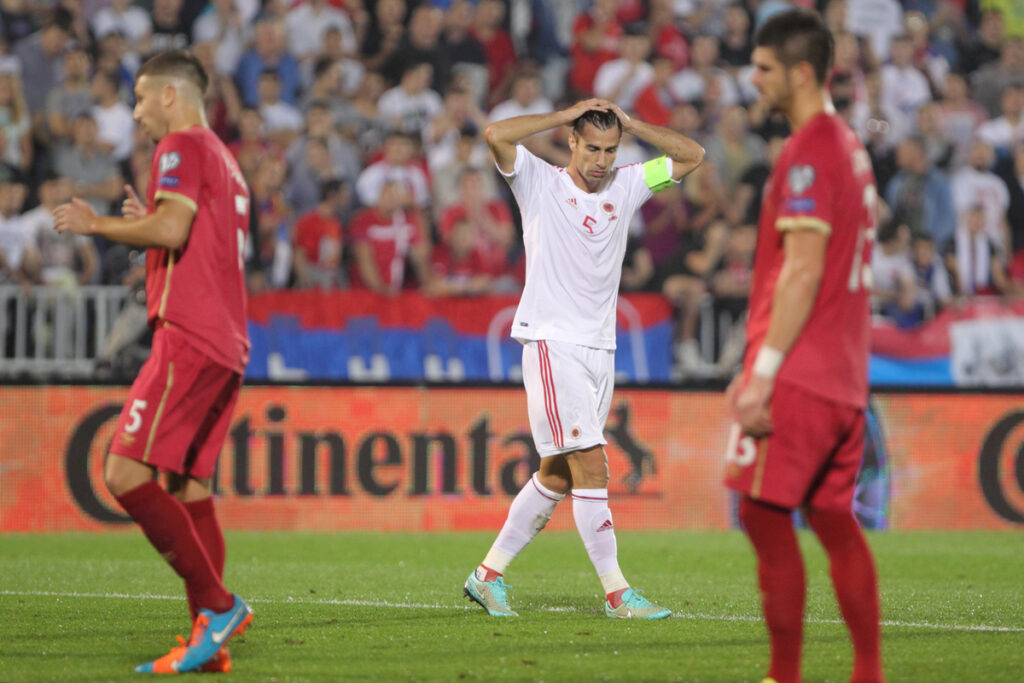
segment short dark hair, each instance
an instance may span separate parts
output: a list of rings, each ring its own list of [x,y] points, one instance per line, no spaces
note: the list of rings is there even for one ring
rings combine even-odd
[[[186,50],[173,50],[160,53],[147,60],[139,69],[136,75],[137,79],[143,76],[168,76],[182,78],[192,83],[199,89],[200,93],[205,93],[209,84],[209,78],[205,69],[197,57]]]
[[[581,134],[584,127],[589,123],[599,130],[608,130],[612,128],[617,128],[621,136],[622,128],[621,122],[614,111],[590,110],[574,120],[572,127],[573,131],[577,136]]]
[[[319,192],[320,200],[323,201],[329,200],[330,196],[342,190],[344,183],[340,179],[331,178],[320,183]]]
[[[798,9],[777,14],[766,21],[757,31],[754,38],[754,46],[770,48],[775,52],[776,57],[787,69],[805,60],[811,64],[818,82],[824,86],[833,62],[834,54],[834,39],[831,32],[821,19],[820,15],[812,10]]]

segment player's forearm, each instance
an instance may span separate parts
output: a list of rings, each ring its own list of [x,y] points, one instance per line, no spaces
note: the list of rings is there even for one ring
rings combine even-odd
[[[141,248],[155,248],[176,249],[185,243],[188,234],[187,230],[183,232],[169,219],[158,212],[154,212],[141,217],[131,219],[98,215],[90,225],[89,234],[102,236],[112,241]]]
[[[485,131],[486,140],[491,147],[498,145],[515,145],[524,139],[541,132],[572,123],[573,119],[569,118],[566,111],[559,111],[546,114],[526,115],[510,118],[490,124]]]
[[[704,148],[693,140],[681,134],[666,128],[641,121],[635,118],[630,118],[628,132],[659,149],[672,159],[674,163],[680,164],[685,168],[687,173],[697,168],[703,161],[705,154]]]
[[[763,345],[785,354],[791,349],[810,316],[822,277],[820,270],[803,263],[786,261],[781,270],[774,293],[770,326]]]

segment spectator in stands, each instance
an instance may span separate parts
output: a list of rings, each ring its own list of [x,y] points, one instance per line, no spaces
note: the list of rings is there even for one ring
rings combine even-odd
[[[265,69],[259,77],[259,111],[263,120],[264,132],[273,141],[282,147],[287,147],[303,128],[304,121],[302,113],[293,105],[281,98],[281,80],[278,72],[272,69]]]
[[[921,106],[931,100],[931,92],[928,80],[913,62],[913,47],[908,36],[901,35],[892,40],[890,60],[881,70],[882,86],[881,101],[889,107],[899,110],[906,116],[910,116]]]
[[[91,60],[87,51],[81,47],[73,47],[63,54],[63,68],[64,80],[47,94],[45,112],[49,134],[46,139],[53,143],[70,137],[70,122],[80,114],[88,112],[93,103],[92,93],[89,78],[91,67]]]
[[[1009,194],[1005,185],[992,170],[995,160],[993,148],[981,138],[975,140],[971,147],[969,165],[962,166],[952,175],[951,184],[954,207],[958,214],[965,213],[971,206],[982,206],[985,212],[985,233],[1004,251],[1010,249],[1010,241],[1006,217],[1006,213],[1009,207]]]
[[[1020,142],[1024,142],[1024,86],[1015,84],[1006,86],[1002,94],[1001,103],[1002,116],[991,119],[980,125],[977,130],[977,136],[983,139],[1001,152],[1006,152],[1011,147]]]
[[[467,90],[453,84],[445,94],[442,110],[429,122],[423,130],[428,167],[434,175],[438,169],[451,163],[456,158],[458,142],[465,132],[473,133],[477,144],[475,161],[479,164],[488,164],[489,153],[484,143],[482,134],[488,123],[487,117],[479,108]]]
[[[883,315],[902,327],[911,327],[917,324],[921,319],[916,288],[916,279],[910,255],[911,230],[907,225],[896,221],[890,221],[879,234],[872,257],[872,296],[874,307]]]
[[[185,14],[183,0],[153,0],[152,7],[152,29],[148,40],[143,43],[143,56],[149,56],[162,52],[178,49],[188,49],[191,36],[191,22]]]
[[[486,105],[492,107],[505,99],[510,91],[515,69],[517,54],[510,35],[502,25],[506,14],[506,5],[500,0],[479,0],[471,31],[473,35],[482,45],[486,58],[489,77],[489,87]]]
[[[719,38],[719,47],[720,63],[726,68],[732,71],[733,75],[742,68],[750,65],[752,49],[750,22],[750,16],[746,8],[741,4],[732,4],[726,8],[723,20],[725,31]]]
[[[725,110],[716,127],[715,134],[707,141],[706,148],[707,154],[706,158],[714,163],[727,196],[732,197],[743,173],[752,165],[761,162],[764,157],[764,144],[763,139],[749,132],[746,110],[740,106],[734,106]]]
[[[730,228],[722,256],[716,265],[708,281],[709,292],[713,297],[713,319],[720,343],[720,349],[716,363],[717,374],[721,377],[731,376],[741,362],[745,346],[745,328],[744,319],[752,283],[753,263],[757,237],[756,225],[751,224]],[[719,329],[723,315],[728,315],[731,322],[726,329]]]
[[[429,87],[433,77],[434,67],[428,62],[407,62],[398,85],[383,93],[378,102],[378,114],[382,126],[391,130],[396,130],[411,134],[421,134],[430,121],[442,111],[443,105],[441,96]]]
[[[976,129],[987,119],[985,111],[980,105],[969,97],[967,80],[962,73],[953,72],[947,75],[940,104],[940,125],[947,139],[952,140],[957,149],[952,164],[956,166],[966,162],[969,152],[970,143],[974,139]]]
[[[442,64],[451,65],[448,77],[438,81],[444,84],[445,89],[437,92],[443,92],[457,82],[468,91],[475,104],[480,105],[486,100],[489,78],[486,50],[473,34],[472,27],[475,11],[475,0],[452,0],[445,13],[441,41],[442,52],[444,56]]]
[[[32,235],[39,258],[39,280],[45,285],[58,285],[68,288],[92,283],[98,276],[99,256],[92,238],[68,232],[60,233],[53,230],[53,212],[56,207],[71,200],[74,188],[70,180],[50,173],[43,180],[39,188],[40,205],[24,214],[21,218],[28,234]]]
[[[652,81],[648,84],[637,94],[633,109],[641,119],[655,125],[668,126],[671,118],[671,108],[675,102],[670,90],[669,84],[674,73],[672,63],[668,58],[660,56],[654,56],[652,63],[653,72]]]
[[[960,67],[964,73],[973,74],[987,64],[999,60],[1005,39],[1005,23],[1001,12],[990,10],[982,13],[978,28],[972,41],[960,49],[961,56]]]
[[[427,290],[431,287],[430,256],[430,244],[417,212],[410,209],[414,204],[407,186],[399,182],[386,181],[380,189],[377,203],[356,213],[349,227],[349,237],[352,245],[353,259],[350,271],[350,282],[353,289],[365,289],[387,296],[395,295],[405,287],[405,274],[408,263],[412,265],[420,286]]]
[[[379,0],[375,5],[371,20],[366,30],[360,50],[366,68],[371,71],[379,71],[389,59],[393,57],[405,39],[406,29],[404,22],[407,7],[405,0]]]
[[[845,3],[846,9],[845,28],[854,34],[867,39],[873,57],[880,63],[887,61],[890,55],[890,48],[894,38],[902,33],[902,10],[898,0],[847,0]]]
[[[480,170],[470,167],[464,170],[458,182],[458,201],[446,207],[441,214],[439,229],[442,239],[449,239],[456,223],[466,221],[471,224],[476,240],[474,247],[488,272],[496,277],[504,271],[508,262],[509,250],[515,238],[515,230],[508,204],[488,192],[485,181],[486,175]]]
[[[339,111],[335,113],[335,121],[339,131],[347,139],[358,144],[364,150],[376,150],[384,143],[386,132],[380,121],[378,106],[379,97],[386,89],[386,80],[378,73],[370,71],[366,75],[352,99],[343,101]]]
[[[20,284],[27,286],[37,279],[38,267],[38,257],[34,244],[34,238],[20,214],[26,195],[26,187],[21,175],[8,175],[0,180],[0,284]]]
[[[109,214],[110,203],[121,199],[123,192],[123,178],[111,154],[102,148],[99,141],[97,126],[90,114],[78,115],[72,124],[72,143],[64,145],[57,150],[55,161],[55,169],[59,174],[68,178],[75,184],[75,196],[87,200],[97,213],[101,215]]]
[[[120,78],[114,73],[107,71],[98,71],[93,78],[91,91],[95,103],[89,112],[97,125],[97,137],[101,148],[110,153],[115,162],[121,162],[130,157],[133,147],[135,124],[132,111],[120,97]]]
[[[770,174],[771,167],[781,151],[786,139],[783,135],[775,135],[769,139],[762,158],[755,160],[742,172],[730,201],[723,206],[723,214],[732,226],[757,226],[760,213],[764,187]]]
[[[284,197],[282,190],[286,175],[285,162],[274,156],[265,156],[259,162],[253,177],[249,181],[252,209],[250,213],[250,223],[247,268],[247,283],[250,291],[256,293],[267,290],[287,287],[291,281],[292,252],[291,235],[292,210]]]
[[[422,166],[416,161],[417,147],[417,140],[410,135],[400,132],[391,132],[385,141],[383,158],[367,166],[358,179],[356,185],[357,198],[363,206],[374,206],[378,205],[382,188],[388,183],[397,182],[407,189],[413,206],[424,209],[430,206],[430,188],[427,176]]]
[[[460,201],[462,197],[459,188],[460,181],[466,171],[471,169],[485,172],[480,174],[483,182],[482,195],[487,200],[495,199],[498,195],[494,174],[490,171],[492,162],[487,149],[481,150],[480,131],[475,128],[465,128],[459,131],[459,136],[455,144],[453,158],[431,170],[431,180],[433,204],[440,212],[447,207]]]
[[[588,11],[577,16],[573,26],[573,39],[570,52],[572,66],[569,73],[569,86],[572,91],[581,96],[588,96],[594,94],[594,80],[601,65],[619,56],[619,43],[623,31],[621,25],[616,19],[618,4],[616,0],[594,0]]]
[[[341,80],[341,65],[332,59],[321,55],[313,61],[312,77],[310,85],[303,94],[300,107],[305,111],[313,102],[325,103],[329,108],[333,118],[341,114],[343,106]]]
[[[656,0],[651,3],[646,23],[654,57],[668,60],[674,72],[686,68],[689,62],[689,44],[686,37],[676,24],[673,14],[672,3],[668,0]]]
[[[511,97],[495,106],[489,114],[490,123],[528,114],[546,114],[554,111],[554,105],[543,93],[543,85],[540,72],[533,62],[518,64],[512,84]],[[564,166],[570,160],[567,148],[559,145],[554,139],[555,133],[540,133],[529,138],[522,143],[530,151],[548,162]]]
[[[1015,145],[1010,156],[1000,161],[997,167],[997,174],[1003,182],[1007,189],[1009,200],[1009,206],[1006,214],[1011,236],[1011,247],[1016,252],[1024,250],[1024,141]]]
[[[296,214],[303,214],[313,210],[321,202],[320,189],[323,184],[336,179],[326,139],[319,137],[305,137],[297,140],[289,149],[288,159],[293,159],[295,163],[289,163],[289,171],[283,191],[288,204],[293,207]]]
[[[672,3],[676,17],[681,23],[689,35],[706,35],[717,38],[723,35],[725,31],[724,17],[726,9],[733,2],[730,0],[676,0]]]
[[[637,95],[654,80],[654,68],[647,60],[650,53],[650,39],[641,27],[629,26],[619,41],[619,57],[605,62],[597,70],[593,85],[595,96],[615,102],[625,111],[632,111]]]
[[[121,86],[130,92],[133,90],[135,73],[141,65],[141,60],[137,53],[129,51],[126,40],[120,33],[114,32],[108,34],[99,41],[94,61],[94,69],[117,73],[121,81]]]
[[[280,79],[282,100],[290,104],[295,104],[300,85],[298,61],[287,50],[285,29],[280,20],[268,17],[257,21],[254,27],[253,47],[244,53],[240,61],[235,75],[240,97],[246,106],[257,106],[259,99],[259,82],[261,74],[268,69],[275,71]]]
[[[194,22],[192,29],[192,39],[194,43],[212,43],[216,46],[213,68],[208,74],[233,75],[237,69],[251,32],[234,0],[212,0],[207,7]]]
[[[354,183],[362,167],[359,148],[338,134],[334,126],[328,103],[321,101],[310,103],[305,115],[305,130],[287,149],[285,156],[289,169],[288,189],[286,193],[299,212],[303,213],[319,202],[319,186],[321,182],[334,178]],[[310,147],[314,141],[324,150],[310,153]],[[292,197],[303,196],[301,201]]]
[[[345,54],[354,55],[359,49],[352,23],[345,12],[333,6],[326,0],[304,0],[288,11],[285,19],[290,53],[301,60],[309,60],[321,51],[326,31],[333,28],[339,32]]]
[[[917,109],[916,116],[918,134],[924,142],[928,163],[947,173],[951,166],[956,149],[954,144],[941,125],[941,106],[935,102],[930,102]]]
[[[0,161],[22,171],[27,171],[32,163],[33,155],[31,117],[22,90],[19,77],[13,73],[0,73]]]
[[[20,63],[24,94],[28,107],[34,118],[38,116],[34,126],[36,130],[42,130],[43,114],[47,95],[60,84],[63,53],[70,40],[72,16],[64,9],[56,9],[40,30],[20,40],[14,47],[13,51]]]
[[[109,5],[98,10],[92,17],[91,24],[93,35],[99,40],[114,32],[118,33],[126,39],[132,51],[139,53],[145,51],[152,28],[152,22],[149,13],[144,9],[134,4],[132,0],[111,0]]]
[[[850,91],[846,94],[853,103],[858,103],[862,106],[867,103],[866,77],[860,44],[857,37],[844,29],[835,35],[835,52],[832,76],[831,87],[835,89],[837,79],[844,79],[849,85]]]
[[[456,220],[446,237],[433,248],[431,259],[432,280],[431,291],[436,296],[473,296],[487,293],[491,287],[492,276],[476,246],[479,242],[477,234],[478,227],[467,219]]]
[[[952,236],[956,226],[955,212],[952,201],[949,181],[944,174],[928,164],[924,143],[919,136],[911,136],[902,142],[897,151],[897,164],[900,170],[889,183],[885,195],[887,202],[900,222],[906,224],[913,234],[926,233],[938,244],[942,244]]]
[[[1006,41],[1002,48],[1000,59],[989,64],[974,73],[972,78],[973,96],[987,111],[993,117],[999,114],[1001,98],[1009,86],[1024,88],[1024,38],[1014,38]]]
[[[381,73],[392,83],[398,83],[410,64],[430,63],[433,67],[433,77],[430,87],[436,92],[445,92],[450,74],[450,64],[447,60],[447,55],[441,43],[444,15],[442,9],[428,5],[420,5],[412,10],[408,25],[408,29],[397,49],[381,67]]]
[[[1006,262],[1004,254],[997,243],[988,236],[985,230],[986,216],[984,206],[977,205],[968,209],[960,218],[955,234],[946,244],[944,254],[946,265],[952,277],[957,295],[965,297],[976,295],[992,295],[1009,291],[1009,283],[1006,273]]]
[[[262,116],[256,108],[243,107],[239,114],[237,138],[228,145],[229,150],[233,153],[245,177],[249,180],[254,176],[257,166],[264,156],[275,154],[279,152],[279,148],[266,137]]]
[[[911,129],[910,123],[905,114],[882,97],[882,80],[880,72],[867,73],[865,79],[866,103],[855,103],[852,119],[852,125],[865,144],[872,144],[885,151],[893,150],[905,139]]]
[[[911,245],[911,265],[914,273],[916,289],[922,320],[928,320],[941,310],[951,304],[953,295],[948,272],[937,251],[936,246],[929,236],[921,234],[913,237]]]
[[[904,28],[910,44],[912,62],[928,81],[932,92],[940,92],[950,69],[950,64],[948,60],[932,42],[929,23],[925,16],[922,12],[916,10],[904,12]]]
[[[713,82],[717,85],[719,94],[718,101],[721,108],[740,104],[740,91],[733,77],[725,70],[718,66],[718,41],[712,36],[701,35],[695,38],[692,45],[690,66],[674,76],[669,87],[676,101],[689,102],[708,101],[710,84]]]
[[[223,142],[228,143],[234,138],[241,109],[241,103],[232,78],[228,74],[218,73],[215,67],[217,45],[211,42],[193,44],[192,52],[202,64],[209,77],[205,100],[205,111],[210,128]]]
[[[293,237],[294,253],[293,269],[295,274],[295,286],[304,289],[313,288],[330,289],[343,287],[344,282],[341,268],[342,246],[342,225],[339,217],[346,203],[347,187],[339,180],[328,180],[319,185],[320,201],[314,209],[302,215],[295,224]]]

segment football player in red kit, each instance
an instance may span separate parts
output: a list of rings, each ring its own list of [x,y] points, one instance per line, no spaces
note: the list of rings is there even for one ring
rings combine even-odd
[[[805,590],[804,566],[793,527],[792,510],[801,507],[830,558],[832,582],[854,646],[853,682],[882,681],[877,580],[872,555],[852,511],[854,484],[862,453],[868,385],[870,255],[875,229],[877,196],[870,159],[855,134],[834,111],[825,85],[833,57],[833,37],[817,14],[805,9],[775,15],[757,31],[753,56],[754,80],[765,105],[786,115],[793,130],[771,172],[761,211],[747,330],[748,345],[742,371],[729,386],[727,396],[736,421],[728,447],[726,485],[741,494],[739,517],[757,555],[759,580],[771,646],[769,680],[785,683],[799,682]]]
[[[55,210],[55,229],[95,236],[147,249],[146,283],[149,324],[154,330],[152,353],[133,384],[119,420],[104,470],[105,484],[165,560],[183,578],[193,621],[191,638],[163,657],[135,668],[142,673],[231,670],[225,643],[251,623],[251,608],[223,586],[224,540],[211,501],[211,479],[240,389],[249,351],[246,323],[243,249],[249,221],[249,191],[235,160],[207,124],[203,99],[209,78],[198,60],[186,51],[169,51],[151,58],[136,73],[134,118],[157,143],[144,207],[130,186],[121,217],[98,217],[87,203],[77,198]],[[156,482],[157,470],[166,473],[166,489]]]

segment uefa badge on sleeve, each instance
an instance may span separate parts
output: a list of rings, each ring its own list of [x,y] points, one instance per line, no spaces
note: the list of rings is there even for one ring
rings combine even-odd
[[[809,165],[800,165],[791,167],[788,173],[788,184],[792,193],[799,196],[813,185],[815,178],[815,171],[813,167]]]

